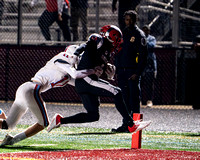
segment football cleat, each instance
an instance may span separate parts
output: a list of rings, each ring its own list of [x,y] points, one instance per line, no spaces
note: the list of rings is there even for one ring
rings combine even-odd
[[[128,129],[130,133],[136,132],[141,130],[145,128],[151,124],[151,121],[143,121],[137,120],[139,121],[135,121],[134,125],[132,127],[128,126]]]
[[[63,118],[60,114],[55,114],[52,120],[47,129],[47,130],[49,133],[52,129],[60,127],[61,124],[60,119]]]
[[[13,141],[13,136],[12,136],[8,134],[7,134],[0,145],[0,147],[2,147],[6,145],[13,145],[12,139]]]
[[[116,129],[113,128],[111,131],[115,133],[130,133],[128,129],[128,126],[126,124],[122,124],[122,126],[121,126]]]

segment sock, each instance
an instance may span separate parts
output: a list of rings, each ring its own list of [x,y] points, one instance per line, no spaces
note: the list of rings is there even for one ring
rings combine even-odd
[[[5,120],[3,120],[2,125],[2,129],[8,129],[8,126]]]
[[[13,144],[23,140],[27,138],[26,134],[24,133],[26,132],[21,132],[23,133],[20,133],[14,136],[11,142]]]

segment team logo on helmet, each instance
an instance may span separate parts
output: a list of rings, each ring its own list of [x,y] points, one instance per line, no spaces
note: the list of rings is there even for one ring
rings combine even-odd
[[[117,53],[121,50],[121,43],[123,42],[122,37],[122,33],[121,31],[117,26],[113,25],[105,25],[107,26],[103,26],[100,31],[100,34],[110,42],[112,43],[113,48],[111,49],[112,51],[110,52]]]

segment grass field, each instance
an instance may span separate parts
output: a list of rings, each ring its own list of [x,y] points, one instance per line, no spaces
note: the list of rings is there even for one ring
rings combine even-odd
[[[113,149],[126,148],[131,149],[132,134],[128,133],[121,133],[115,134],[110,132],[110,129],[85,128],[65,127],[60,128],[56,129],[49,133],[45,130],[34,136],[28,139],[22,141],[12,146],[7,146],[4,148],[0,148],[0,153],[18,152],[33,151],[53,151],[72,150],[95,149]],[[200,133],[185,133],[163,132],[152,132],[143,130],[142,135],[142,149],[152,149],[171,150],[194,151],[200,152]],[[22,125],[18,125],[14,131],[2,131],[1,129],[0,136],[1,141],[7,133],[14,135],[22,131],[22,130],[28,126]]]

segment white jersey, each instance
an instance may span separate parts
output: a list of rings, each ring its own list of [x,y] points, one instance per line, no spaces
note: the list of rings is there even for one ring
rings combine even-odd
[[[37,123],[45,127],[48,126],[49,122],[47,113],[46,109],[46,105],[41,96],[41,92],[45,92],[49,89],[57,87],[62,87],[68,84],[74,85],[75,79],[78,78],[83,78],[91,74],[95,74],[95,70],[93,69],[82,70],[76,71],[73,66],[79,62],[78,57],[73,54],[79,46],[77,45],[70,45],[65,51],[60,53],[52,58],[51,60],[47,62],[45,66],[39,70],[31,80],[33,81],[26,82],[19,86],[16,92],[15,100],[12,106],[8,116],[6,120],[9,130],[10,129],[14,128],[21,118],[26,112],[29,108],[33,114],[37,119]]]
[[[37,82],[40,86],[41,84],[41,92],[44,92],[48,90],[49,89],[56,87],[62,87],[66,85],[67,84],[73,85],[74,87],[75,79],[78,78],[82,78],[89,74],[88,70],[84,70],[76,71],[74,67],[73,67],[75,63],[78,63],[78,57],[73,54],[76,49],[77,49],[78,45],[71,45],[64,51],[66,52],[62,52],[55,56],[49,61],[48,61],[44,67],[39,70],[31,80]]]

